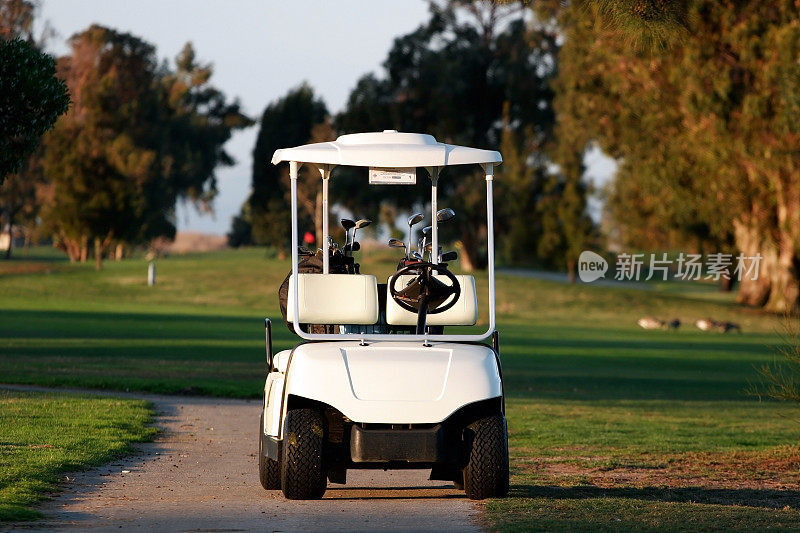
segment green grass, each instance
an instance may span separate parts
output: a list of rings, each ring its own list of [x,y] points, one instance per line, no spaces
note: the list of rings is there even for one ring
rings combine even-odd
[[[130,450],[130,443],[147,440],[156,431],[147,425],[151,422],[151,409],[145,401],[78,395],[18,392],[0,390],[0,521],[20,521],[38,518],[41,514],[32,507],[49,492],[55,490],[65,473],[104,463]]]
[[[642,529],[687,530],[800,528],[800,449],[800,414],[794,405],[758,401],[745,392],[757,378],[756,367],[773,359],[770,346],[778,342],[779,319],[733,304],[733,295],[716,292],[708,284],[654,283],[645,290],[562,284],[500,274],[497,283],[497,304],[512,453],[512,498],[488,502],[487,521],[497,530],[619,530]],[[86,265],[71,265],[41,252],[36,260],[0,264],[0,381],[243,397],[260,397],[264,376],[263,317],[275,318],[275,348],[288,348],[296,342],[279,320],[276,291],[290,265],[267,258],[262,250],[249,249],[158,260],[158,286],[146,287],[146,261],[109,262],[99,274]],[[362,270],[385,278],[392,272],[396,253],[372,251],[362,260]],[[691,323],[705,316],[741,323],[744,334],[701,333]],[[681,319],[685,325],[678,331],[643,331],[635,323],[644,315]],[[485,294],[486,276],[478,273],[479,299]]]

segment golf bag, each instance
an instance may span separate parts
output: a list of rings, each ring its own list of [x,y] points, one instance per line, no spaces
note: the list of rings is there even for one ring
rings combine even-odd
[[[323,273],[323,261],[322,252],[321,250],[314,254],[301,254],[298,263],[298,273]],[[338,250],[333,250],[329,257],[329,273],[334,274],[348,274],[353,262],[352,258],[343,256]],[[278,293],[280,310],[283,318],[289,330],[293,333],[295,333],[292,321],[287,318],[287,303],[289,291],[289,283],[292,272],[290,270],[280,287]],[[302,329],[309,333],[336,333],[335,328],[338,327],[334,325],[312,324],[301,324]]]

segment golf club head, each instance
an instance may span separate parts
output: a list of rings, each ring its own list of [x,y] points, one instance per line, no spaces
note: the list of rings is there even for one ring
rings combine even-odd
[[[415,251],[412,251],[411,253],[411,257],[416,260],[419,261],[423,261],[423,257],[422,256],[419,252]]]
[[[352,236],[351,243],[355,243],[356,234],[357,230],[364,227],[368,226],[373,222],[368,219],[361,219],[355,222],[353,231]],[[352,252],[356,250],[350,250],[350,254],[352,257]]]
[[[345,231],[345,238],[344,245],[347,246],[349,239],[349,230],[356,226],[356,224],[353,220],[344,218],[339,221]]]
[[[415,214],[410,216],[407,221],[409,228],[416,224],[420,222],[424,219],[424,214],[422,213],[417,213]]]
[[[423,236],[427,237],[430,233],[432,230],[432,226],[427,226],[422,229]]]
[[[439,222],[445,222],[455,217],[455,213],[453,209],[449,208],[444,208],[437,211],[436,216],[436,220]]]
[[[458,255],[457,251],[448,251],[441,255],[439,259],[439,262],[448,262],[457,260],[458,256]]]
[[[343,247],[343,252],[347,253],[348,252],[352,254],[352,252],[359,251],[360,249],[360,243],[356,241],[355,242],[348,244]]]
[[[410,216],[407,221],[409,227],[408,238],[408,243],[406,251],[406,259],[410,258],[412,242],[413,237],[412,228],[414,225],[420,222],[424,219],[424,213],[417,213]]]
[[[405,248],[405,244],[404,242],[394,238],[393,238],[389,240],[388,244],[390,247]]]

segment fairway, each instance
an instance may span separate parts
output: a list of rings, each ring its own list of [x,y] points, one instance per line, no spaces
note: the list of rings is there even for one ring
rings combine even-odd
[[[642,290],[573,285],[498,274],[497,305],[512,455],[512,498],[489,502],[487,520],[500,530],[560,529],[739,529],[800,527],[800,463],[798,410],[794,405],[759,401],[745,392],[757,380],[756,367],[773,359],[770,346],[778,342],[779,319],[732,304],[733,295],[721,295],[712,286],[668,283]],[[158,260],[158,286],[146,287],[146,261],[108,262],[102,272],[64,262],[51,252],[37,250],[37,260],[15,260],[0,265],[0,382],[259,398],[265,375],[263,317],[275,319],[275,349],[287,348],[297,342],[280,321],[276,291],[290,265],[268,257],[258,248]],[[366,252],[361,271],[387,278],[398,258],[391,250]],[[698,331],[692,321],[706,316],[740,323],[744,333],[723,335]],[[685,322],[678,331],[643,331],[635,321],[646,314]],[[485,299],[485,273],[478,273],[479,299]]]

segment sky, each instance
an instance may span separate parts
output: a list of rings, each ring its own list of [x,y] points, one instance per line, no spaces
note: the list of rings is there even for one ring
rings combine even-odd
[[[428,3],[423,0],[283,0],[214,0],[43,0],[37,22],[39,31],[46,22],[57,34],[48,44],[49,52],[60,55],[67,53],[66,38],[96,23],[134,34],[155,45],[160,58],[173,59],[188,40],[192,42],[199,61],[213,63],[214,73],[211,82],[230,98],[238,98],[246,114],[257,119],[267,105],[304,81],[308,82],[325,101],[331,113],[340,112],[357,80],[368,72],[382,73],[382,64],[396,37],[411,32],[428,18]],[[249,193],[253,148],[258,129],[256,125],[234,134],[225,147],[238,163],[232,167],[221,167],[216,171],[219,193],[213,204],[214,215],[200,214],[190,205],[178,206],[178,230],[222,234],[229,230],[231,217],[237,214]],[[613,163],[595,150],[587,160],[590,176],[602,184],[614,170]]]
[[[155,45],[159,57],[173,59],[187,41],[191,41],[200,60],[214,64],[214,74],[211,81],[230,98],[238,97],[246,114],[257,119],[267,104],[306,80],[324,100],[332,113],[340,112],[357,80],[368,71],[382,72],[381,66],[396,36],[411,32],[428,18],[428,3],[422,0],[294,0],[290,1],[260,0],[224,0],[210,1],[186,0],[43,0],[37,23],[39,29],[46,21],[58,35],[49,42],[49,51],[60,55],[68,52],[65,39],[95,23],[134,34]],[[238,162],[234,167],[217,169],[219,194],[214,202],[215,215],[199,215],[191,205],[178,208],[178,230],[222,234],[229,230],[231,217],[238,213],[242,203],[249,194],[253,147],[258,129],[257,125],[235,134],[225,147]]]

